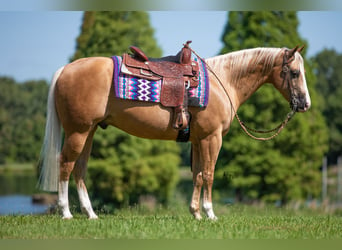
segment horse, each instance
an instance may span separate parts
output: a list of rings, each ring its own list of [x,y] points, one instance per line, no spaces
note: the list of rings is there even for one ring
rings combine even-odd
[[[111,58],[101,57],[90,57],[76,60],[62,67],[54,74],[49,90],[47,108],[47,120],[44,140],[41,153],[41,169],[39,184],[42,189],[48,191],[58,191],[58,204],[61,209],[62,218],[69,219],[73,217],[69,209],[68,194],[69,176],[73,174],[75,181],[82,211],[86,213],[89,219],[98,219],[92,207],[85,184],[85,177],[88,159],[90,155],[94,133],[99,125],[112,125],[134,136],[150,139],[171,140],[176,140],[178,131],[172,127],[172,110],[157,103],[140,102],[115,98],[112,80],[114,64]],[[218,219],[213,211],[212,198],[212,190],[215,166],[222,143],[222,137],[226,135],[234,118],[234,112],[260,87],[266,83],[272,84],[290,104],[291,108],[297,112],[305,112],[310,108],[311,102],[305,76],[304,61],[300,53],[302,49],[297,46],[293,49],[281,48],[255,48],[236,51],[204,60],[210,71],[209,78],[210,86],[208,106],[204,107],[188,107],[191,114],[190,135],[189,140],[192,144],[191,161],[191,170],[193,174],[193,191],[189,209],[194,218],[198,220],[202,219],[200,205],[201,191],[203,187],[202,207],[205,215],[212,220]],[[62,127],[64,131],[64,142],[62,146]]]

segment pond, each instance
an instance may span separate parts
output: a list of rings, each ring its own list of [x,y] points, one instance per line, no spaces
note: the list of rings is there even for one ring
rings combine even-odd
[[[27,214],[39,214],[43,213],[48,209],[48,205],[36,204],[32,202],[32,194],[39,192],[36,188],[37,179],[34,172],[24,172],[22,173],[0,173],[0,215]]]
[[[27,195],[8,195],[6,196],[0,196],[0,215],[16,215],[21,214],[19,215],[32,214],[40,214],[45,213],[48,207],[47,205],[37,204],[32,203],[32,197]]]

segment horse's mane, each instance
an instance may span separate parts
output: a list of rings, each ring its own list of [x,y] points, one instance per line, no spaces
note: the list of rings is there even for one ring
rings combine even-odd
[[[262,73],[264,75],[270,72],[274,65],[275,61],[282,49],[278,48],[256,48],[252,49],[247,49],[229,53],[211,58],[207,59],[207,62],[211,64],[219,65],[223,67],[229,67],[229,73],[228,77],[231,83],[235,83],[243,76],[250,72],[253,72],[258,64],[263,61],[264,63],[264,67]]]

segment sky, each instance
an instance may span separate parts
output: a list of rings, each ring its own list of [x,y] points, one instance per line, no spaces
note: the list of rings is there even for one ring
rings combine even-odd
[[[20,82],[43,79],[49,81],[56,70],[60,67],[68,63],[76,48],[76,39],[80,32],[83,13],[70,11],[0,11],[0,76],[9,76]],[[222,47],[221,36],[228,19],[227,13],[222,11],[149,11],[151,24],[155,31],[155,37],[165,56],[177,53],[187,40],[192,40],[191,47],[201,56],[205,58],[216,56]],[[300,24],[298,29],[300,36],[308,41],[307,56],[311,57],[325,48],[334,49],[342,54],[342,32],[340,32],[342,23],[342,12],[305,11],[297,13]],[[283,47],[289,47],[285,43]]]

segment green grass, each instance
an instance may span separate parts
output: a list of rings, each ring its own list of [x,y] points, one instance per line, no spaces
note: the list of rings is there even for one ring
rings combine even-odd
[[[200,221],[195,221],[185,208],[157,209],[153,212],[138,208],[119,210],[113,214],[99,214],[99,220],[88,220],[84,215],[78,214],[71,220],[63,220],[57,215],[28,215],[0,216],[0,238],[5,239],[104,239],[342,239],[342,216],[309,211],[296,211],[284,209],[268,208],[258,208],[243,206],[220,206],[216,209],[219,220],[214,222],[207,219]]]

